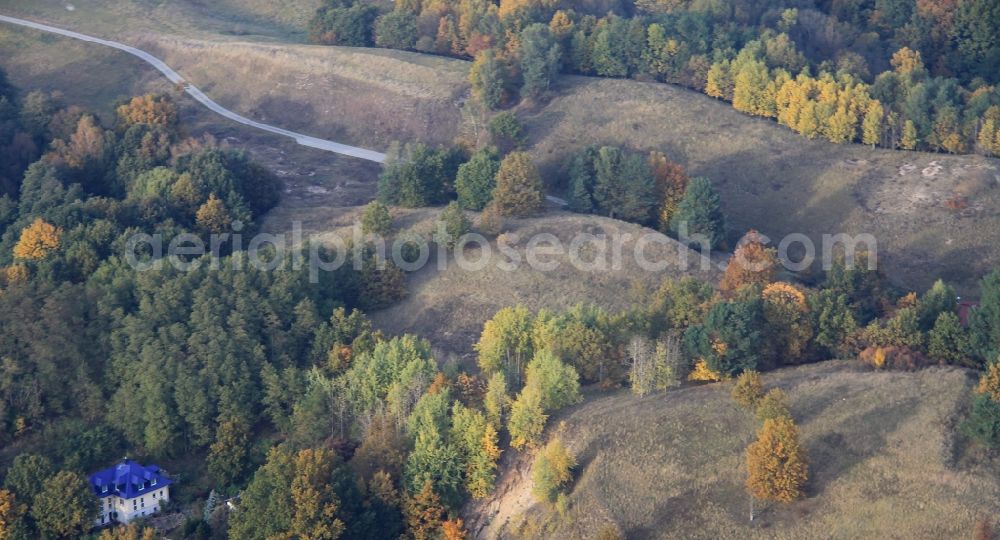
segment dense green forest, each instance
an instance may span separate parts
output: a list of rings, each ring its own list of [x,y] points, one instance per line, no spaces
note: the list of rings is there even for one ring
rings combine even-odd
[[[551,414],[582,400],[581,386],[628,387],[640,394],[666,390],[690,380],[720,380],[790,364],[856,356],[875,369],[913,369],[939,362],[986,370],[963,433],[987,446],[1000,444],[1000,270],[983,279],[981,304],[965,328],[955,312],[954,291],[942,282],[920,296],[892,290],[878,273],[841,262],[806,285],[779,281],[777,254],[752,235],[735,256],[759,264],[753,272],[733,263],[719,284],[669,279],[625,312],[584,305],[558,312],[506,307],[486,322],[475,350],[478,367],[443,362],[421,336],[383,336],[362,313],[390,305],[405,295],[405,276],[397,267],[376,265],[373,249],[348,252],[363,259],[314,278],[291,258],[271,271],[244,264],[245,252],[228,248],[219,264],[182,270],[169,265],[141,271],[128,263],[129,239],[135,233],[202,236],[241,230],[249,236],[257,219],[279,201],[281,182],[243,153],[186,132],[170,95],[142,96],[121,103],[110,125],[48,93],[21,93],[3,83],[0,99],[0,156],[4,194],[0,199],[0,460],[0,524],[11,538],[77,536],[88,530],[96,503],[84,475],[123,456],[158,461],[179,480],[172,505],[195,509],[182,531],[186,537],[461,538],[465,531],[458,512],[466,501],[490,496],[502,452],[539,448]],[[384,204],[419,206],[455,200],[442,215],[451,240],[472,226],[459,208],[484,209],[477,227],[485,232],[487,219],[538,213],[542,196],[540,179],[527,154],[517,150],[519,131],[509,115],[494,125],[492,146],[467,156],[460,150],[412,145],[394,150],[380,181],[380,199],[366,208],[361,225],[369,232],[392,233],[394,223]],[[720,244],[725,227],[717,196],[706,179],[689,179],[661,154],[635,155],[609,146],[570,156],[574,207],[666,228],[681,218]],[[542,498],[556,501],[571,462],[558,444],[549,444],[536,468]],[[240,494],[235,511],[217,503],[219,497]]]
[[[1000,155],[1000,95],[995,88],[1000,72],[1000,4],[997,0],[925,1],[892,0],[816,2],[747,2],[740,0],[594,0],[583,2],[540,0],[396,0],[393,10],[382,13],[372,4],[356,0],[327,0],[312,19],[308,35],[316,43],[397,48],[474,59],[470,75],[474,94],[486,107],[506,107],[520,99],[545,99],[561,72],[677,83],[727,101],[740,111],[773,119],[807,137],[913,150]]]

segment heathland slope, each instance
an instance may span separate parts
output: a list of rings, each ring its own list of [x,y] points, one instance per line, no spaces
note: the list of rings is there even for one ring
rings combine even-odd
[[[746,476],[744,451],[755,424],[729,397],[730,383],[694,386],[640,398],[620,391],[594,398],[549,422],[558,432],[578,461],[565,515],[535,503],[530,494],[530,467],[527,459],[507,455],[496,498],[470,509],[467,517],[477,538],[593,538],[597,529],[610,524],[629,538],[896,538],[930,539],[970,537],[978,519],[994,516],[1000,496],[1000,464],[967,447],[955,428],[968,404],[973,375],[958,368],[933,368],[913,373],[869,371],[850,361],[832,361],[765,374],[765,384],[782,388],[789,396],[789,403],[809,455],[810,478],[804,499],[789,505],[758,505],[756,521],[749,523],[749,503],[742,484]]]

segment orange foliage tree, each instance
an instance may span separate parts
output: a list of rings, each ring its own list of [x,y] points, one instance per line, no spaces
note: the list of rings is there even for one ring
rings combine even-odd
[[[24,283],[30,276],[30,272],[27,266],[23,264],[14,264],[3,269],[0,281],[4,285],[9,286],[18,283]]]
[[[40,260],[59,247],[62,229],[48,223],[37,217],[34,222],[23,230],[19,240],[12,251],[15,258],[27,260]]]
[[[671,161],[661,152],[654,151],[649,154],[648,164],[654,178],[658,200],[658,216],[659,227],[662,232],[667,232],[671,220],[676,211],[677,207],[684,195],[688,182],[688,176],[680,165]]]
[[[429,540],[437,537],[441,531],[445,510],[441,503],[438,495],[434,492],[432,482],[428,479],[423,486],[420,492],[407,499],[404,510],[406,515],[407,528],[415,540]]]
[[[52,151],[48,156],[55,156],[56,160],[60,160],[69,167],[79,169],[84,167],[93,160],[98,160],[104,155],[106,139],[104,131],[92,115],[84,115],[80,118],[75,130],[67,142],[61,139],[52,142]]]
[[[14,493],[5,489],[0,489],[0,538],[5,540],[9,538],[16,538],[25,533],[22,523],[22,519],[27,512],[27,506],[16,501]]]
[[[464,522],[460,517],[453,520],[447,520],[442,523],[442,535],[445,540],[463,540],[467,537],[467,533],[464,527]]]
[[[741,242],[728,264],[719,288],[725,293],[731,293],[746,285],[753,284],[767,285],[774,281],[778,267],[778,261],[775,249],[765,247],[762,236],[756,230],[750,230]]]
[[[146,94],[146,95],[133,97],[130,102],[119,106],[116,111],[121,123],[126,126],[137,124],[156,124],[170,127],[176,125],[178,120],[178,114],[177,107],[167,95],[160,95]]]
[[[756,499],[779,502],[790,502],[802,497],[802,488],[808,478],[808,466],[804,450],[799,443],[798,430],[791,419],[786,417],[767,419],[758,434],[758,439],[747,448],[748,476],[746,486],[750,495]]]

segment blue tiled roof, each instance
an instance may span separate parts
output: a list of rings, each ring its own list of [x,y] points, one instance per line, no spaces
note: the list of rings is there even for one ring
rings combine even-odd
[[[160,489],[172,483],[170,479],[163,474],[158,466],[154,465],[144,466],[131,460],[125,459],[116,466],[96,472],[89,477],[90,484],[98,498],[113,495],[129,499]]]

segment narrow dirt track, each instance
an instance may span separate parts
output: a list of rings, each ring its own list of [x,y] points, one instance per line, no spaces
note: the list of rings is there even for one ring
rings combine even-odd
[[[192,84],[186,82],[180,75],[161,60],[145,51],[125,44],[23,19],[0,15],[0,21],[79,40],[106,46],[128,53],[141,59],[154,67],[173,83],[183,85],[188,95],[212,111],[238,123],[271,133],[291,138],[301,145],[370,161],[381,163],[385,160],[385,154],[372,150],[352,146],[295,132],[247,118],[221,106]]]
[[[32,21],[0,15],[0,21],[16,25],[113,48],[135,56],[150,64],[173,83],[183,85],[186,93],[212,111],[238,123],[268,132],[291,138],[301,145],[383,164],[386,158],[385,154],[373,150],[356,147],[295,132],[247,118],[221,106],[196,87],[188,82],[164,62],[146,51],[114,41],[88,35]],[[545,195],[548,201],[558,206],[564,206],[568,204],[566,200],[552,195]]]

